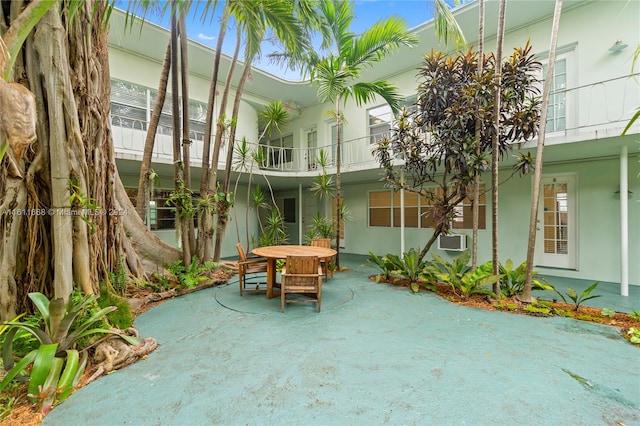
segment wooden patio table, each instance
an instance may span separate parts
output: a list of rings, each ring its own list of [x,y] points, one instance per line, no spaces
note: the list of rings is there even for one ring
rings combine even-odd
[[[297,245],[281,245],[277,246],[266,246],[253,249],[252,253],[256,255],[267,259],[267,289],[266,296],[270,299],[279,294],[274,294],[273,289],[276,283],[276,259],[285,259],[288,255],[309,256],[316,256],[319,258],[328,258],[336,255],[338,253],[334,250],[329,248],[311,246]]]

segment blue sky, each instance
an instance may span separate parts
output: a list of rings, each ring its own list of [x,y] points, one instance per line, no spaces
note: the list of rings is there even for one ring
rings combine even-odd
[[[414,27],[430,19],[433,15],[433,2],[429,0],[354,0],[354,7],[355,18],[351,30],[359,33],[380,19],[396,15],[404,19],[410,28]],[[188,34],[189,38],[211,47],[215,46],[218,31],[217,18],[204,24],[203,24],[199,16],[187,18]],[[283,70],[278,66],[269,63],[266,53],[275,50],[268,44],[264,44],[262,60],[253,66],[284,78],[295,80],[300,78],[297,73]],[[148,13],[145,19],[168,28],[169,22],[168,14],[162,17],[152,13]],[[232,54],[235,46],[235,34],[227,33],[223,47],[223,53]],[[126,2],[120,2],[118,6],[126,10]]]

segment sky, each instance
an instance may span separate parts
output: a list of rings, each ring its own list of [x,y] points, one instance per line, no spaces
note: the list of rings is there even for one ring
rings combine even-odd
[[[354,13],[355,17],[351,31],[359,33],[381,19],[396,15],[404,19],[410,29],[431,19],[433,15],[433,2],[429,0],[354,0]],[[218,32],[217,17],[212,21],[208,20],[204,25],[199,16],[192,16],[187,19],[188,38],[213,48],[215,47]],[[297,72],[283,69],[279,66],[269,62],[266,54],[276,49],[266,42],[262,50],[263,54],[261,60],[253,64],[258,68],[285,79],[294,80],[299,80],[300,76]],[[167,12],[164,17],[150,12],[146,16],[147,20],[168,28],[169,24],[169,17]],[[222,49],[224,53],[232,55],[235,45],[235,33],[227,33]],[[127,10],[127,2],[118,2],[118,7]]]

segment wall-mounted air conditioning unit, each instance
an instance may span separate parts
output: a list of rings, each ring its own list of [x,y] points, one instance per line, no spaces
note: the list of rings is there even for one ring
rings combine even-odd
[[[437,243],[437,247],[439,250],[452,251],[463,251],[467,249],[466,240],[466,235],[462,234],[450,234],[446,235],[442,234],[438,237]]]

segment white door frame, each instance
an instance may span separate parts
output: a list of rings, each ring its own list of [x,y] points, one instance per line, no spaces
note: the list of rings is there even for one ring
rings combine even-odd
[[[564,173],[562,174],[551,174],[542,176],[540,192],[540,197],[537,222],[536,246],[535,251],[536,266],[575,270],[578,269],[578,202],[577,185],[578,181],[576,173]],[[551,186],[566,184],[566,193],[559,192]],[[550,191],[545,199],[545,185]]]

